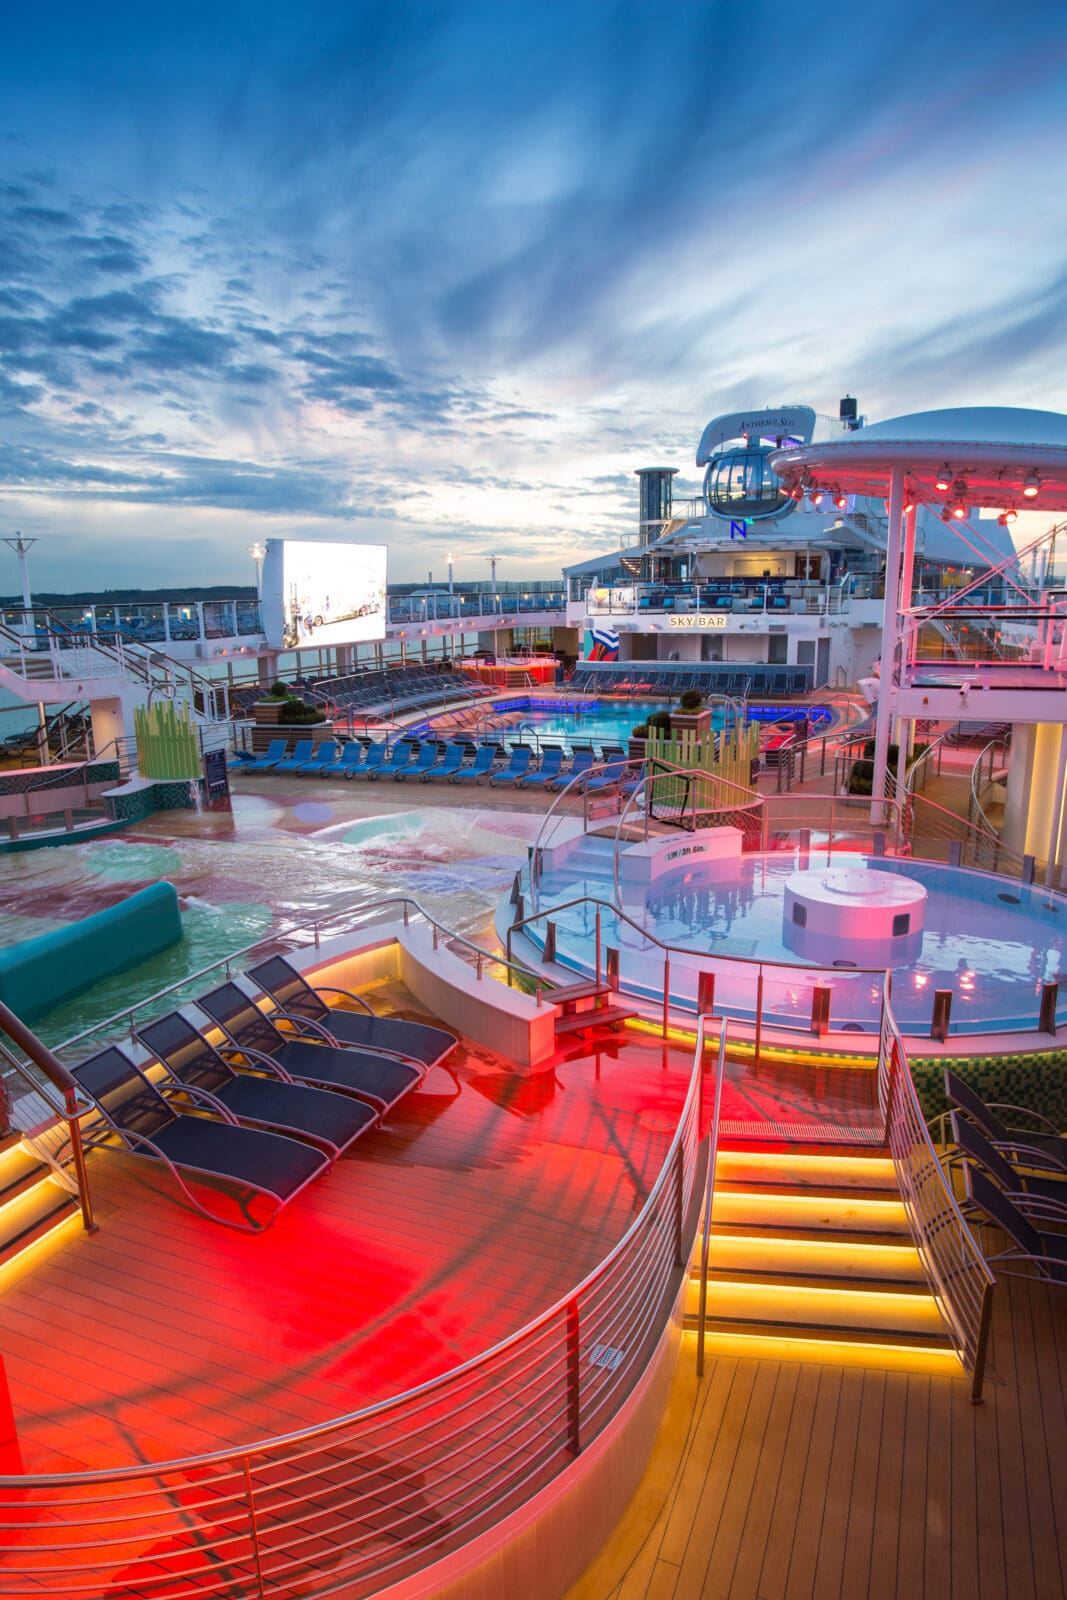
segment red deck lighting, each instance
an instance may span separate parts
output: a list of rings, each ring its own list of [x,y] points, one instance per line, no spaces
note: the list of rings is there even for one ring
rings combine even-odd
[[[1023,492],[1024,497],[1031,499],[1036,497],[1041,487],[1041,480],[1040,475],[1036,470],[1032,470],[1024,480],[1022,493]]]
[[[949,489],[952,479],[952,470],[949,464],[945,463],[938,471],[935,478],[935,488],[939,491],[945,492]]]

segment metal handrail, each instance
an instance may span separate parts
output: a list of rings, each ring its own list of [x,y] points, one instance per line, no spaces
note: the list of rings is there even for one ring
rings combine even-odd
[[[971,1400],[981,1400],[995,1279],[962,1214],[950,1180],[933,1146],[909,1067],[905,1046],[892,1010],[889,973],[885,975],[878,1058],[878,1100],[885,1119],[885,1139],[891,1155],[910,1230],[928,1282],[943,1317],[957,1341],[957,1352],[971,1379]]]
[[[728,1020],[724,1017],[719,1019],[719,1046],[715,1077],[713,1109],[708,1135],[708,1150],[703,1222],[699,1270],[699,1291],[696,1371],[698,1379],[704,1376],[710,1242],[715,1185],[728,1026]],[[703,1057],[706,1018],[701,1014],[698,1025],[697,1046],[698,1056]]]
[[[435,938],[445,938],[450,947],[458,943],[474,956],[477,975],[480,980],[486,967],[504,966],[525,980],[530,976],[527,969],[504,958],[449,928],[430,913],[413,896],[386,896],[369,902],[353,903],[347,901],[319,914],[314,918],[276,930],[187,975],[58,1044],[55,1050],[67,1052],[105,1031],[128,1026],[132,1034],[134,1016],[201,979],[221,970],[228,979],[234,965],[245,957],[297,935],[312,932],[315,949],[320,948],[323,928],[339,918],[353,917],[353,925],[368,914],[390,907],[400,907],[406,927],[412,910],[434,930]]]
[[[0,1522],[12,1538],[0,1546],[7,1595],[95,1596],[159,1539],[175,1543],[166,1563],[167,1592],[179,1600],[226,1600],[234,1594],[234,1561],[249,1569],[249,1593],[265,1596],[314,1579],[316,1529],[328,1514],[331,1566],[319,1573],[319,1593],[371,1594],[390,1578],[407,1576],[494,1525],[545,1486],[603,1431],[636,1386],[663,1334],[688,1264],[701,1159],[702,1051],[696,1051],[676,1128],[647,1198],[622,1238],[581,1282],[522,1328],[480,1355],[398,1396],[255,1445],[181,1459],[66,1474],[34,1474],[2,1479]],[[323,1498],[323,1461],[345,1459],[344,1497]],[[383,1476],[380,1454],[388,1452],[391,1470]],[[423,1497],[428,1482],[440,1514]]]
[[[58,1090],[62,1100],[62,1111],[56,1111],[66,1122],[70,1141],[83,1227],[88,1232],[96,1231],[79,1119],[86,1108],[81,1103],[77,1081],[54,1055],[7,1005],[0,1001],[0,1031],[21,1050],[26,1058],[50,1084]],[[5,1058],[36,1091],[41,1087],[25,1071],[24,1066],[1,1044]],[[45,1099],[51,1105],[50,1096]]]

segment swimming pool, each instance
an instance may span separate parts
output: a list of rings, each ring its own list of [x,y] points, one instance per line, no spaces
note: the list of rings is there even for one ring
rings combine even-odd
[[[525,731],[540,740],[557,741],[571,746],[584,743],[625,745],[634,729],[654,713],[672,710],[672,703],[665,700],[615,701],[603,700],[588,702],[517,697],[485,707],[485,729],[518,740]],[[750,722],[790,722],[806,712],[810,723],[819,728],[830,721],[830,711],[822,707],[794,707],[750,705],[745,711]],[[712,726],[718,731],[732,713],[720,703],[712,707]],[[421,724],[418,731],[447,730],[449,720],[442,718]],[[467,729],[468,736],[477,736],[478,724]]]
[[[716,1008],[745,1019],[754,1015],[759,967],[763,965],[763,1015],[772,1022],[808,1027],[815,984],[830,987],[833,1029],[875,1032],[882,1007],[880,974],[852,969],[885,964],[864,958],[863,948],[845,943],[821,966],[801,958],[789,944],[785,883],[804,865],[831,867],[824,852],[783,851],[741,856],[724,870],[713,864],[680,868],[655,882],[642,900],[626,899],[624,908],[659,942],[682,954],[672,957],[670,988],[675,1001],[694,1005],[699,971],[716,975]],[[1036,1029],[1044,984],[1059,982],[1058,1020],[1067,1022],[1067,900],[1042,888],[983,873],[912,858],[876,857],[834,850],[832,868],[848,867],[915,880],[926,892],[924,928],[907,945],[907,959],[892,964],[894,1013],[904,1033],[930,1036],[935,993],[951,993],[950,1033],[969,1035]],[[662,998],[662,950],[610,911],[601,912],[601,944],[618,948],[625,985],[653,999]],[[613,893],[610,842],[585,840],[576,872],[562,868],[542,884],[542,907],[583,893],[609,900]],[[580,905],[557,916],[557,940],[563,961],[581,971],[592,970],[594,913]]]

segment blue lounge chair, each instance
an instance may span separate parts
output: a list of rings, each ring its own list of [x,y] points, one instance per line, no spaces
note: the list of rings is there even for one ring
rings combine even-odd
[[[255,758],[252,752],[241,750],[234,753],[234,758],[227,763],[229,771],[248,769],[255,762]]]
[[[474,763],[469,767],[459,769],[449,776],[450,783],[472,780],[479,783],[488,777],[497,759],[497,745],[483,744],[478,747]]]
[[[547,786],[553,789],[561,790],[576,779],[581,781],[583,774],[587,773],[593,764],[594,754],[593,749],[577,749],[574,754],[572,764],[569,770],[564,772]]]
[[[325,1152],[280,1134],[240,1127],[232,1114],[203,1092],[184,1086],[181,1093],[223,1116],[221,1121],[177,1112],[155,1085],[149,1082],[122,1049],[112,1046],[72,1068],[72,1074],[97,1107],[102,1119],[83,1130],[86,1144],[108,1147],[116,1137],[129,1155],[158,1162],[170,1172],[191,1204],[208,1219],[248,1232],[261,1232],[286,1204],[331,1164]],[[243,1223],[209,1210],[190,1189],[187,1179],[202,1180],[208,1189],[223,1183],[237,1191]],[[272,1215],[257,1223],[249,1211],[254,1196],[263,1196],[273,1203]]]
[[[612,757],[601,773],[590,776],[585,785],[587,792],[601,791],[616,787],[622,782],[626,771],[627,761],[626,757]]]
[[[417,761],[413,764],[396,771],[393,775],[395,782],[403,781],[409,776],[417,776],[421,778],[432,771],[440,756],[441,746],[435,741],[431,740],[422,744],[420,748]]]
[[[443,1028],[392,1017],[381,1017],[367,1011],[351,1011],[329,1006],[321,997],[325,994],[338,994],[360,1007],[367,1003],[348,991],[331,987],[314,988],[283,955],[269,958],[248,971],[247,976],[270,997],[278,1008],[278,1015],[298,1024],[309,1021],[322,1029],[339,1045],[365,1047],[409,1059],[428,1069],[443,1062],[456,1046],[457,1037]]]
[[[371,744],[367,749],[364,761],[345,773],[346,778],[360,778],[376,775],[385,764],[387,753],[387,746],[386,741],[376,744]]]
[[[324,741],[318,747],[313,758],[296,769],[300,774],[321,775],[326,768],[333,764],[336,758],[338,746],[336,741]]]
[[[244,770],[248,772],[268,771],[275,767],[278,762],[285,758],[288,748],[288,740],[284,738],[271,740],[265,755],[252,761],[245,766]]]
[[[274,769],[277,772],[296,772],[311,759],[314,748],[314,739],[298,739],[293,755],[287,759],[277,762]]]
[[[305,1139],[325,1149],[333,1160],[380,1120],[374,1109],[350,1097],[272,1077],[256,1076],[239,1072],[176,1010],[138,1030],[138,1037],[176,1086],[191,1088],[211,1096],[240,1122]]]
[[[512,747],[508,767],[490,777],[489,782],[491,787],[507,783],[516,784],[529,769],[533,753],[530,747],[522,744]]]
[[[375,1106],[382,1114],[422,1081],[425,1068],[368,1050],[333,1047],[325,1037],[325,1031],[311,1020],[300,1023],[300,1034],[283,1033],[235,983],[228,982],[196,1000],[197,1006],[222,1028],[229,1042],[254,1067],[265,1060],[270,1070],[285,1078],[346,1092]]]
[[[522,789],[545,786],[556,779],[562,770],[564,758],[564,752],[562,748],[551,746],[543,751],[539,768],[534,774],[529,772],[518,780],[517,787]]]
[[[427,782],[441,778],[450,778],[462,768],[466,755],[466,749],[463,743],[449,743],[446,749],[445,758],[443,765],[418,774],[421,782]]]
[[[415,760],[416,747],[412,740],[402,740],[397,742],[389,760],[366,774],[370,778],[376,780],[383,776],[395,776],[406,768],[412,766]]]
[[[362,762],[365,754],[365,749],[363,745],[354,741],[343,744],[341,750],[340,757],[322,770],[322,776],[344,776],[358,769]]]

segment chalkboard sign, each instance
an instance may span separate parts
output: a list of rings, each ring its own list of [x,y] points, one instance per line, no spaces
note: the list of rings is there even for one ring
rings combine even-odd
[[[226,752],[222,749],[204,752],[203,764],[206,792],[206,800],[209,805],[227,802],[229,795],[229,789]]]

